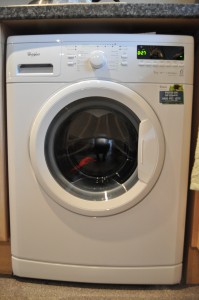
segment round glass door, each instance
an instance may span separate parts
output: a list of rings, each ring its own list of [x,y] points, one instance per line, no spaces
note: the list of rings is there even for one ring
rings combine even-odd
[[[101,80],[90,80],[72,84],[63,88],[46,100],[35,118],[30,134],[29,146],[30,160],[34,174],[40,186],[49,197],[63,207],[76,213],[88,216],[108,216],[122,212],[132,207],[144,199],[154,186],[160,175],[164,161],[165,146],[164,137],[160,123],[154,111],[142,97],[130,89],[120,84]]]
[[[45,156],[48,167],[52,175],[60,185],[71,193],[78,197],[92,201],[107,200],[114,198],[126,192],[138,180],[137,171],[138,131],[140,121],[136,115],[125,106],[118,102],[104,97],[87,97],[76,101],[64,107],[53,119],[48,129],[45,140]]]

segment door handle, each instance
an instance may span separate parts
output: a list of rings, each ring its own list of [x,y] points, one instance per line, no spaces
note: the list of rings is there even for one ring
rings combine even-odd
[[[142,121],[141,122],[139,128],[138,152],[138,179],[145,183],[148,183],[153,176],[158,162],[159,156],[159,143],[157,135],[154,127],[151,121],[147,119]]]

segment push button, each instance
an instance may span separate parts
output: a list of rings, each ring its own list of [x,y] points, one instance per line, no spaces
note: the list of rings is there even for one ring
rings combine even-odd
[[[126,61],[122,61],[121,64],[123,66],[127,66],[128,64],[128,62]]]
[[[146,65],[145,64],[144,61],[139,61],[139,65],[142,66]]]
[[[174,62],[170,65],[172,65],[174,67],[178,66],[178,64]]]
[[[67,56],[69,60],[70,59],[74,59],[75,57],[76,56],[71,54]]]
[[[70,66],[74,66],[75,64],[75,62],[74,61],[71,61],[67,62],[67,65]]]
[[[184,63],[182,62],[178,62],[178,66],[180,67],[184,67]]]
[[[121,57],[122,59],[126,59],[127,58],[127,54],[122,54]]]

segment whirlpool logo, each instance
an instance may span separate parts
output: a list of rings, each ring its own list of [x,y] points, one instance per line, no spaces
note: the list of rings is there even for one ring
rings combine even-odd
[[[40,53],[35,51],[36,52],[30,51],[28,51],[27,54],[29,57],[33,57],[40,56]]]

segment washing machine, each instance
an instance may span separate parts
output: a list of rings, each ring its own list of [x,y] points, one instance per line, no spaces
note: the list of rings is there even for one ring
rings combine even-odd
[[[126,284],[175,284],[181,281],[187,190],[193,82],[193,37],[181,36],[146,34],[64,34],[54,35],[12,36],[7,40],[7,123],[12,264],[14,275],[23,277],[80,282]]]

